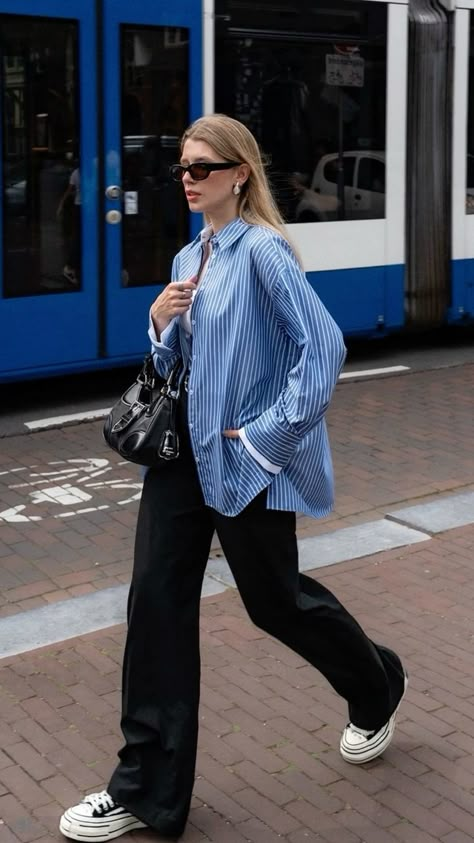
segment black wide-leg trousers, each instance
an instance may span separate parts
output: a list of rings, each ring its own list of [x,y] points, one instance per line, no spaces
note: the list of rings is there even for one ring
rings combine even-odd
[[[336,692],[348,701],[349,719],[361,728],[378,729],[387,721],[398,704],[404,685],[402,665],[394,652],[372,642],[331,592],[312,578],[299,573],[294,513],[266,509],[266,490],[235,518],[224,516],[205,506],[189,441],[183,429],[180,457],[158,469],[150,469],[145,478],[137,525],[134,567],[128,605],[128,631],[123,670],[123,707],[121,724],[126,743],[119,753],[120,762],[113,775],[108,790],[117,802],[164,836],[177,837],[183,832],[189,811],[194,780],[197,743],[200,675],[199,630],[200,591],[215,529],[252,622],[302,656],[325,676]]]

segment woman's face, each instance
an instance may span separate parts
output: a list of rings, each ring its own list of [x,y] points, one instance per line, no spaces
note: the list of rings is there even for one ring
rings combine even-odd
[[[239,180],[241,184],[245,179],[243,175],[239,178],[240,167],[246,165],[239,165],[229,169],[211,172],[205,180],[193,180],[189,172],[185,173],[182,180],[185,193],[191,211],[207,214],[214,226],[224,224],[234,218],[237,213],[238,197],[233,194],[233,187]],[[185,166],[198,162],[217,163],[225,162],[223,158],[216,153],[210,145],[203,141],[188,139],[184,144],[180,163]]]

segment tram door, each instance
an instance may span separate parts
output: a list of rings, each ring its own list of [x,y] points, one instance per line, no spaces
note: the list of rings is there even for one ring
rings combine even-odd
[[[201,89],[200,14],[193,0],[157,3],[153,0],[67,0],[0,0],[0,225],[1,229],[0,292],[0,377],[78,370],[102,358],[118,363],[140,357],[147,346],[147,310],[160,285],[168,281],[172,256],[188,238],[188,217],[182,195],[168,179],[168,166],[179,157],[178,139],[190,117],[199,114]]]

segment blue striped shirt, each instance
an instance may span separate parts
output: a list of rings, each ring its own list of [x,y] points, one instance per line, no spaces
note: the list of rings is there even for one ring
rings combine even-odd
[[[154,331],[149,329],[157,372],[165,376],[179,356],[190,369],[188,407],[190,436],[205,503],[227,516],[237,515],[258,493],[268,486],[267,508],[297,511],[316,517],[326,516],[333,506],[333,470],[324,416],[346,355],[341,332],[310,285],[287,241],[273,230],[235,219],[211,237],[212,253],[205,274],[198,287],[191,310],[192,336],[187,332],[178,316],[173,319],[157,341]],[[199,272],[203,249],[202,234],[180,251],[173,262],[172,281],[183,281]],[[276,474],[267,470],[251,454],[241,440],[223,437],[223,429],[243,429],[248,442],[271,464],[282,469]]]

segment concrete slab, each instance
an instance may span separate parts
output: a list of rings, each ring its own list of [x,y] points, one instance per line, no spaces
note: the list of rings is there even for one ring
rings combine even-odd
[[[423,533],[384,519],[341,529],[334,532],[299,540],[300,570],[310,570],[369,555],[381,551],[409,545],[428,540],[429,536]]]
[[[218,583],[224,584],[227,587],[236,587],[236,582],[225,559],[223,558],[211,558],[208,562],[206,570],[208,576]]]
[[[404,524],[434,534],[474,523],[474,491],[464,493],[444,496],[432,502],[390,511],[386,516],[399,524]]]
[[[122,623],[126,622],[126,608],[129,586],[125,585],[101,590],[90,594],[62,601],[7,617],[0,620],[0,658],[8,657],[41,647],[46,646]],[[202,592],[202,596],[209,596],[226,590],[227,586],[205,575]]]
[[[69,599],[7,617],[0,621],[0,657],[2,658],[45,646],[124,622],[126,618],[126,606],[128,587],[124,585],[102,590],[86,595]]]
[[[79,636],[125,622],[128,585],[106,589],[17,614],[0,620],[0,659]],[[300,570],[311,570],[390,549],[428,540],[430,535],[386,519],[376,521],[338,530],[332,533],[299,540]],[[203,597],[223,592],[228,588],[236,588],[236,583],[224,558],[210,558],[202,590]],[[474,493],[471,493],[471,521],[473,512]],[[424,511],[428,505],[418,508]],[[463,499],[468,496],[454,496]]]
[[[430,539],[426,534],[381,518],[380,520],[334,531],[336,532],[298,540],[300,570],[306,571],[361,557],[385,550],[412,544]],[[219,582],[231,587],[237,586],[225,559],[221,559],[210,559],[207,568],[207,574]]]
[[[226,590],[227,584],[223,581],[218,581],[216,578],[209,576],[209,571],[204,578],[203,586],[201,594],[201,597],[205,597],[215,595],[213,594],[221,593]],[[236,582],[233,582],[234,587]]]

